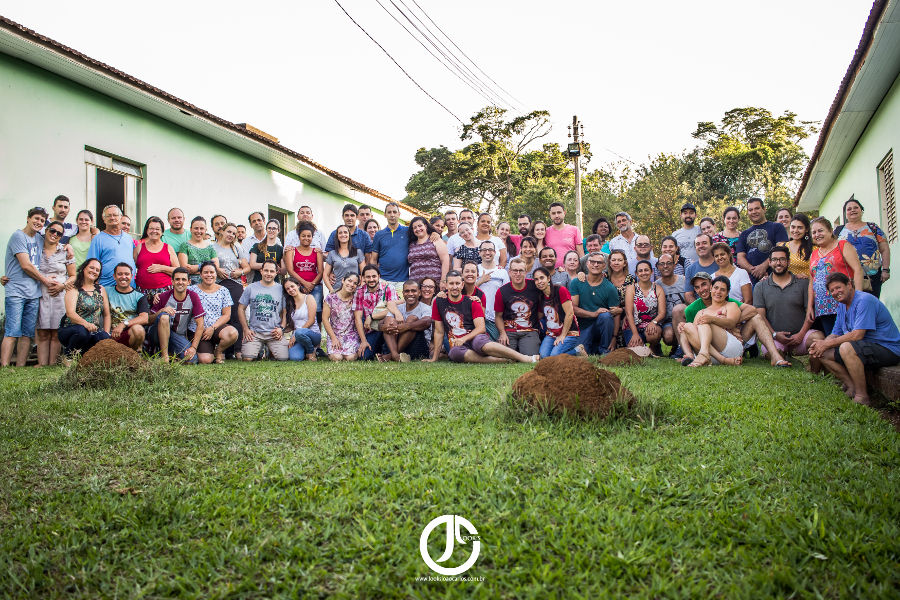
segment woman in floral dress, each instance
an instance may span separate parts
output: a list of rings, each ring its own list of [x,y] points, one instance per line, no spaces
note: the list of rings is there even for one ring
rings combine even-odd
[[[360,345],[360,339],[355,326],[354,312],[352,308],[352,301],[360,280],[359,276],[354,273],[349,273],[344,278],[340,289],[330,294],[324,299],[322,321],[328,335],[327,344],[327,350],[329,357],[332,361],[355,361],[358,357],[358,352]]]

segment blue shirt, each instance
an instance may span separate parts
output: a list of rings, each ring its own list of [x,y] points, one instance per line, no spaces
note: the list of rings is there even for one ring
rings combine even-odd
[[[41,287],[39,282],[23,271],[16,254],[26,254],[29,260],[37,269],[40,265],[43,251],[43,237],[38,234],[29,238],[22,230],[15,230],[11,236],[7,244],[5,260],[5,275],[10,279],[5,288],[6,297],[19,297],[27,299],[41,298]]]
[[[703,271],[709,273],[713,278],[720,268],[715,261],[709,266],[705,267],[700,264],[699,260],[691,262],[685,270],[685,279],[688,291],[693,291],[691,287],[691,280],[698,272]]]
[[[747,261],[753,266],[760,265],[768,259],[771,248],[783,242],[787,242],[788,238],[787,231],[781,223],[767,221],[759,225],[754,225],[740,233],[736,247],[736,253],[745,253]],[[750,237],[753,232],[758,230],[764,230],[770,243],[764,252],[755,247],[750,245]],[[750,274],[752,284],[755,285],[759,280]]]
[[[355,248],[362,251],[365,254],[372,252],[374,242],[364,230],[358,227],[351,235],[351,239]],[[325,246],[325,254],[335,249],[336,231],[335,229],[330,235]]]
[[[390,282],[405,282],[409,277],[408,250],[408,227],[400,225],[393,232],[387,227],[377,232],[373,240],[372,251],[378,253],[378,262],[381,273],[381,279]]]
[[[885,305],[875,296],[865,292],[856,291],[849,307],[842,303],[838,303],[836,322],[832,333],[837,336],[844,335],[854,330],[866,330],[863,339],[868,342],[876,343],[886,348],[900,356],[900,333],[889,312]]]
[[[134,246],[133,240],[129,234],[123,232],[118,235],[114,236],[104,232],[100,232],[92,239],[86,259],[95,258],[101,261],[102,269],[99,284],[105,287],[110,288],[115,286],[114,269],[120,263],[125,263],[131,266],[133,274],[136,270],[133,255]]]

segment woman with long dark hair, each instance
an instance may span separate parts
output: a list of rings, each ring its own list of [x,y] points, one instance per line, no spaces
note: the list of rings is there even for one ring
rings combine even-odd
[[[280,225],[279,221],[271,218],[266,225],[266,238],[252,245],[249,252],[248,263],[252,270],[252,276],[247,283],[259,282],[262,278],[260,271],[265,260],[272,260],[278,266],[276,281],[280,281],[281,276],[285,273],[284,259],[284,248],[279,241]],[[300,222],[297,227],[298,231],[305,222]]]
[[[61,321],[58,336],[67,357],[77,352],[86,352],[101,340],[110,339],[109,333],[111,322],[110,307],[106,291],[98,282],[102,272],[102,264],[97,258],[90,258],[79,266],[72,288],[66,292],[65,301],[66,314]]]
[[[199,284],[201,280],[200,273],[200,265],[207,261],[213,261],[218,269],[218,257],[211,241],[206,238],[206,219],[200,215],[191,220],[191,238],[184,242],[178,252],[178,259],[182,267],[187,268],[190,274],[191,284]]]
[[[871,292],[876,298],[880,298],[882,284],[890,278],[890,249],[885,233],[876,223],[863,221],[864,208],[858,200],[852,198],[845,202],[843,210],[845,220],[845,224],[835,229],[834,234],[837,238],[850,242],[856,248],[864,273],[864,277],[868,279],[871,285]]]
[[[317,361],[316,350],[321,344],[321,335],[319,327],[316,321],[316,313],[317,307],[315,299],[312,294],[306,292],[297,278],[290,276],[285,279],[283,285],[287,328],[294,333],[289,338],[289,359],[293,361],[301,361],[305,359],[313,362]]]
[[[587,353],[583,346],[579,344],[580,330],[569,291],[566,287],[553,284],[551,280],[552,276],[549,270],[541,265],[534,270],[533,277],[536,286],[542,293],[540,308],[541,313],[546,321],[546,335],[540,346],[540,358],[545,358],[565,353],[575,356],[587,357]]]
[[[810,275],[810,262],[813,246],[810,222],[807,216],[802,213],[796,213],[789,224],[789,241],[780,243],[779,245],[786,246],[790,252],[789,261],[789,272],[799,278],[808,279]]]
[[[511,227],[509,222],[504,221],[497,224],[497,237],[499,237],[503,243],[506,249],[508,257],[513,257],[518,254],[518,250],[515,244],[511,238]]]
[[[330,294],[341,288],[343,279],[349,274],[354,273],[359,275],[365,263],[365,256],[362,250],[355,247],[349,227],[340,224],[335,231],[335,248],[327,254],[323,268],[323,281]],[[330,282],[334,276],[334,283]]]

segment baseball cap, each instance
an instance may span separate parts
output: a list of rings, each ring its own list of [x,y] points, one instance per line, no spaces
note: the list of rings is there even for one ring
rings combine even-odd
[[[696,206],[692,203],[689,202],[684,204],[681,208],[682,212],[686,210],[694,210],[696,213]]]
[[[691,278],[690,283],[693,287],[695,279],[700,278],[704,279],[708,281],[712,281],[712,276],[708,272],[704,271],[699,271]]]

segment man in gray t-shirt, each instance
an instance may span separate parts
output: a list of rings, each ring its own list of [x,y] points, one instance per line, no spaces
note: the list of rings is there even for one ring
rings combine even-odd
[[[41,284],[46,285],[50,291],[60,292],[63,288],[62,284],[42,275],[38,270],[42,257],[44,239],[36,233],[43,228],[48,213],[43,208],[35,207],[29,211],[26,226],[21,230],[14,231],[7,244],[5,260],[5,274],[9,280],[5,285],[5,336],[0,347],[0,365],[9,367],[14,347],[17,348],[17,366],[25,366],[35,332],[41,294]]]
[[[695,249],[694,242],[695,238],[701,233],[701,227],[694,225],[696,217],[696,207],[691,203],[686,203],[682,206],[681,213],[681,219],[684,225],[681,229],[672,232],[671,236],[677,240],[681,256],[692,261],[699,259]]]
[[[240,298],[238,308],[240,320],[243,330],[242,357],[244,361],[253,361],[258,355],[264,344],[275,360],[283,361],[288,359],[288,340],[284,335],[284,317],[285,307],[283,287],[275,282],[278,267],[274,261],[265,260],[260,271],[261,280],[248,285]]]

